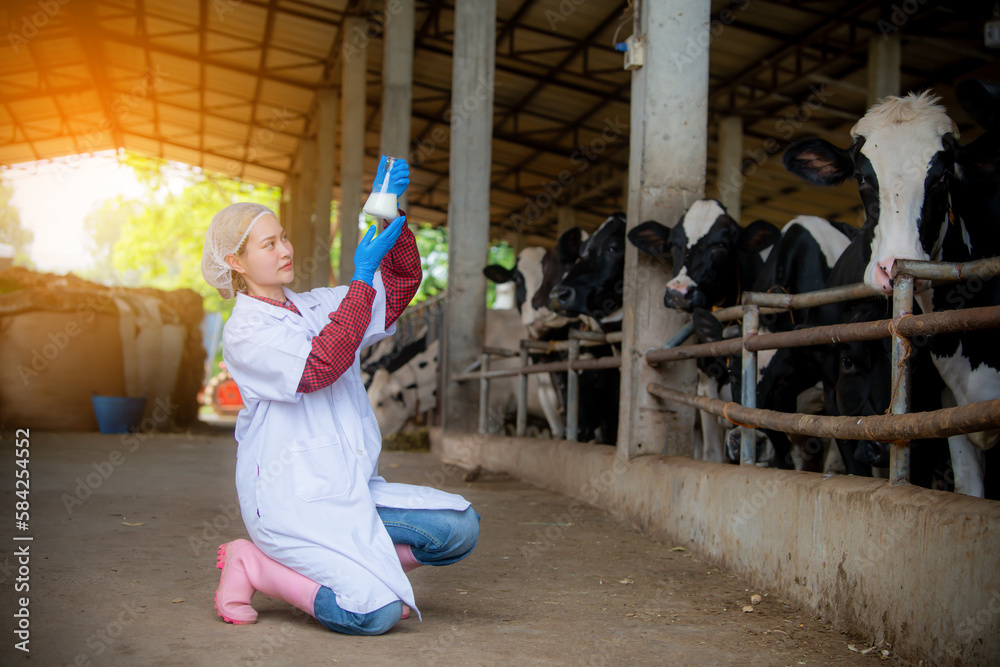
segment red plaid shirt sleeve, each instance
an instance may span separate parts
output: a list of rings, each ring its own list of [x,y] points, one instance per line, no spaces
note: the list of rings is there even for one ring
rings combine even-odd
[[[377,291],[372,286],[360,281],[353,281],[346,295],[335,312],[329,314],[330,321],[312,341],[312,350],[307,359],[304,371],[297,390],[302,393],[313,392],[331,385],[346,371],[353,365],[356,353],[371,319],[373,302]]]
[[[386,330],[392,325],[408,305],[416,293],[422,279],[421,261],[413,232],[404,224],[399,237],[391,250],[384,256],[380,266],[381,274],[386,293]],[[383,229],[392,221],[386,220],[383,223]],[[400,215],[405,215],[404,211],[399,211]]]

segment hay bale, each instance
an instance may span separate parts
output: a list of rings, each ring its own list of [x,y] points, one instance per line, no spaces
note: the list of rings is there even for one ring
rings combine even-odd
[[[33,311],[0,317],[0,427],[79,431],[98,430],[90,399],[93,392],[104,395],[124,395],[123,357],[117,317],[109,314]]]
[[[91,392],[113,395],[148,394],[147,417],[169,402],[170,410],[167,419],[157,419],[157,427],[187,426],[197,421],[198,407],[197,396],[202,384],[205,355],[199,326],[204,315],[201,296],[190,289],[166,291],[149,288],[111,288],[68,275],[41,274],[17,266],[0,272],[0,379],[0,426],[68,430],[97,430],[90,402]]]

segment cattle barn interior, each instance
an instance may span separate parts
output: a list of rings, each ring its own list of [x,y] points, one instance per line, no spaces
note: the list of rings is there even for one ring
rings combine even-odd
[[[955,85],[966,78],[999,80],[1000,10],[994,2],[783,0],[496,1],[318,0],[13,0],[0,9],[8,36],[0,66],[0,169],[120,149],[282,189],[281,216],[303,258],[329,247],[332,233],[342,235],[341,275],[351,272],[357,226],[340,224],[357,215],[381,154],[406,155],[412,172],[405,206],[411,221],[449,228],[451,284],[464,288],[446,298],[441,369],[453,376],[478,358],[484,318],[486,249],[492,242],[550,247],[574,225],[592,233],[615,212],[627,212],[629,229],[650,218],[672,227],[686,204],[703,196],[718,198],[742,224],[764,219],[780,227],[797,215],[813,215],[858,226],[864,217],[855,183],[820,189],[785,171],[780,154],[795,140],[813,135],[847,148],[852,126],[879,97],[929,89],[939,95],[965,142],[983,132],[957,104]],[[684,459],[694,411],[668,411],[644,390],[662,372],[643,365],[641,354],[678,331],[684,319],[661,308],[666,270],[649,282],[626,288],[621,418],[618,447],[476,435],[473,385],[442,385],[445,429],[436,433],[435,452],[446,460],[503,473],[596,505],[616,517],[779,592],[841,628],[892,641],[898,655],[935,664],[994,664],[1000,652],[1000,617],[993,607],[1000,585],[1000,507],[982,498],[946,498],[926,489],[890,487],[884,479],[825,477]],[[943,586],[926,598],[902,583],[944,569]],[[299,288],[327,285],[327,266],[296,268]],[[694,366],[663,371],[668,386],[692,388]],[[665,45],[650,36],[670,34],[665,15],[697,26]],[[635,271],[636,250],[627,249],[626,279],[637,283]],[[496,49],[486,48],[474,29],[493,34]],[[338,201],[339,219],[315,215]],[[860,557],[845,545],[878,543]],[[687,141],[705,147],[704,156],[686,154]],[[652,99],[675,123],[657,121]],[[655,194],[665,174],[674,194]],[[889,562],[917,563],[916,571],[902,572]],[[977,642],[963,640],[971,627]]]
[[[121,148],[288,189],[302,173],[302,142],[318,133],[318,89],[341,85],[343,42],[367,47],[365,82],[365,177],[373,178],[382,122],[382,16],[379,3],[237,0],[182,2],[87,0],[55,13],[37,35],[0,62],[1,165]],[[717,175],[719,121],[732,115],[742,117],[744,183],[740,219],[764,219],[780,225],[800,213],[857,222],[858,197],[850,185],[826,191],[808,187],[773,159],[792,140],[812,133],[846,146],[849,129],[870,103],[867,64],[870,45],[893,36],[900,37],[899,92],[931,88],[940,95],[964,134],[978,131],[954,103],[953,86],[962,77],[996,75],[996,52],[983,45],[983,23],[993,15],[992,2],[886,4],[881,2],[767,2],[712,2],[709,53],[709,125],[707,191],[711,196]],[[557,208],[569,208],[574,223],[592,230],[612,212],[626,209],[622,193],[628,158],[628,123],[631,73],[614,47],[632,33],[631,2],[565,2],[555,6],[540,0],[498,1],[490,202],[491,236],[514,243],[551,245],[558,231]],[[449,203],[447,134],[453,47],[454,2],[416,2],[414,21],[412,100],[409,135],[413,182],[408,193],[414,219],[445,225]],[[17,35],[33,3],[4,3],[8,27]],[[546,187],[568,168],[575,176],[541,211],[531,207],[548,201]],[[593,143],[596,156],[579,175],[572,155]],[[703,51],[705,39],[691,39],[680,58]],[[518,239],[512,217],[517,214],[532,221]],[[341,30],[348,15],[362,19],[348,35]],[[609,125],[615,129],[604,147],[599,139]],[[339,180],[334,178],[333,196],[339,199]]]

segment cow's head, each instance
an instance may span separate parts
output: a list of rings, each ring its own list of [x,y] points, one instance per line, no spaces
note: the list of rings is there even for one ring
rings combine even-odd
[[[604,222],[594,234],[578,245],[575,253],[565,234],[560,238],[557,251],[561,262],[567,262],[575,257],[567,272],[550,292],[551,306],[557,313],[567,316],[587,315],[600,321],[622,308],[625,244],[626,218],[625,213],[615,213]]]
[[[550,307],[549,294],[578,256],[580,244],[588,237],[580,228],[573,228],[563,234],[559,242],[559,248],[555,251],[536,246],[523,249],[519,254],[514,267],[507,269],[499,265],[489,265],[484,270],[484,275],[490,280],[498,284],[513,282],[515,286],[515,296],[517,307],[521,315],[522,324],[530,329],[557,328],[565,325],[570,320],[557,316]],[[567,262],[561,261],[564,256],[569,258]]]
[[[674,277],[667,285],[663,301],[667,307],[687,311],[697,308],[708,308],[721,302],[727,297],[739,291],[740,252],[758,253],[774,244],[780,236],[780,231],[769,223],[758,221],[741,228],[717,200],[705,199],[694,202],[677,224],[671,229],[655,221],[644,222],[628,232],[629,241],[639,249],[658,259],[672,259]]]
[[[783,159],[786,168],[809,181],[821,185],[835,185],[852,176],[857,180],[865,212],[865,225],[873,228],[869,262],[864,273],[864,281],[870,286],[887,294],[892,292],[891,271],[895,259],[939,260],[948,220],[948,183],[953,176],[958,146],[954,124],[932,94],[925,92],[901,97],[889,97],[873,107],[852,129],[853,144],[847,149],[839,148],[822,139],[810,138],[795,143],[786,150]]]

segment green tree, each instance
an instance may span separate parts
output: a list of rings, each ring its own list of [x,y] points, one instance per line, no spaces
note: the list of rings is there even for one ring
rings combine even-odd
[[[433,227],[429,225],[423,225],[415,231],[417,247],[421,258],[422,270],[424,275],[423,280],[417,293],[411,303],[418,303],[445,290],[447,286],[448,270],[448,255],[447,230],[442,227]]]
[[[448,252],[447,229],[443,227],[433,227],[424,224],[415,233],[417,245],[421,260],[424,277],[419,290],[411,303],[418,303],[445,290],[448,282]],[[505,242],[493,242],[489,248],[487,260],[487,264],[500,264],[506,267],[513,267],[516,261],[516,255],[512,246]],[[496,284],[487,281],[487,307],[492,307],[495,298]]]
[[[105,200],[91,210],[84,219],[84,228],[90,238],[89,253],[93,261],[89,267],[79,272],[82,277],[95,282],[106,284],[113,284],[117,276],[114,266],[114,249],[124,230],[129,225],[131,220],[140,216],[143,208],[139,201],[126,199],[120,195],[113,198]]]
[[[140,285],[164,289],[190,288],[204,296],[206,310],[223,312],[228,316],[234,302],[222,300],[216,290],[206,283],[201,274],[201,260],[205,234],[212,217],[222,208],[239,201],[258,202],[277,211],[281,189],[236,181],[231,179],[149,159],[129,156],[126,161],[134,170],[139,181],[151,189],[149,200],[127,203],[135,209],[114,245],[113,262],[118,284]]]
[[[33,241],[34,235],[32,231],[23,227],[20,218],[20,211],[9,201],[13,195],[13,188],[6,182],[0,180],[0,242],[14,247],[15,251],[14,262],[23,266],[33,266],[28,255],[28,249]]]

